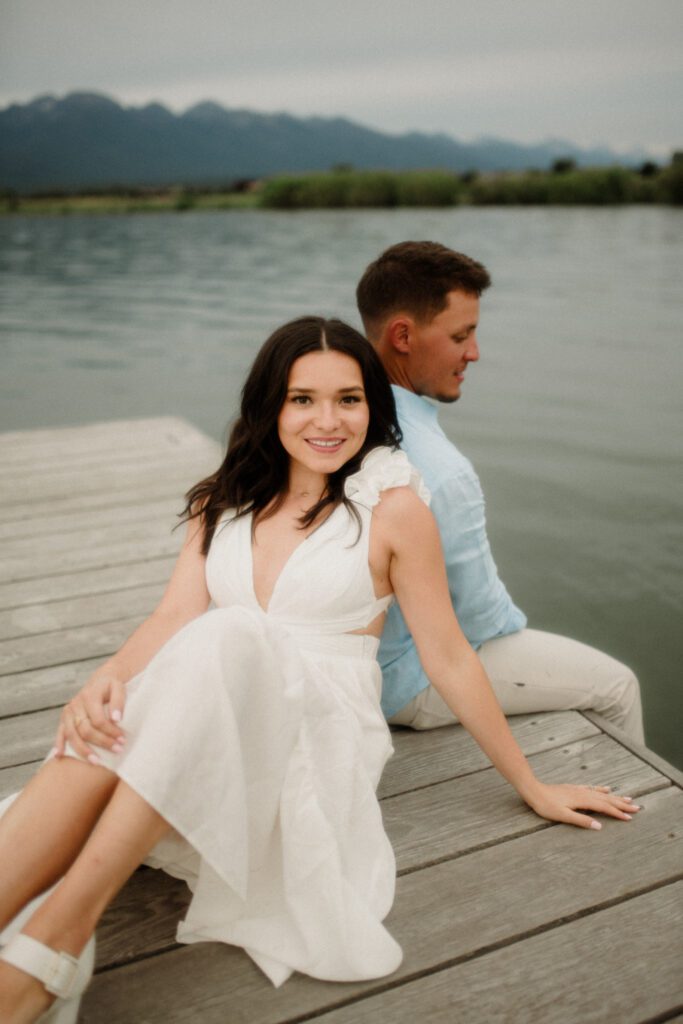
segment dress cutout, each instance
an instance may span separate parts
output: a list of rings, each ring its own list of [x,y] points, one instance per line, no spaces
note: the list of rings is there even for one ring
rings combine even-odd
[[[276,583],[266,612],[258,604],[253,587],[251,517],[226,514],[217,526],[206,561],[207,584],[215,607],[185,625],[128,684],[123,720],[128,742],[120,755],[96,747],[103,761],[170,822],[172,829],[145,861],[187,881],[193,896],[177,935],[180,942],[215,940],[242,946],[276,986],[296,970],[323,980],[356,981],[387,975],[397,969],[403,954],[382,923],[394,900],[395,862],[375,793],[384,766],[392,751],[390,733],[380,708],[381,673],[375,657],[379,640],[351,632],[368,626],[392,598],[376,599],[368,564],[371,513],[385,488],[408,485],[427,502],[430,496],[403,452],[378,447],[365,456],[361,469],[346,480],[345,492],[359,513],[362,527],[342,504],[294,550]]]

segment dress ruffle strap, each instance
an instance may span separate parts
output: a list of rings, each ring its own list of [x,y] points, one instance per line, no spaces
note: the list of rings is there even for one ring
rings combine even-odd
[[[431,496],[420,475],[409,461],[405,452],[383,446],[372,449],[365,457],[359,470],[347,478],[344,489],[346,497],[368,508],[372,508],[379,503],[381,493],[385,490],[400,486],[409,486],[426,504],[430,503]]]

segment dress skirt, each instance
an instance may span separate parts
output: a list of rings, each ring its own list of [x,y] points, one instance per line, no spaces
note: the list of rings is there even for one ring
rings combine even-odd
[[[258,609],[236,606],[212,609],[183,627],[128,685],[122,723],[127,739],[122,754],[95,747],[102,761],[166,819],[173,829],[153,850],[145,862],[186,880],[193,894],[187,915],[178,928],[179,942],[217,940],[243,947],[276,986],[296,970],[327,981],[363,980],[392,973],[401,961],[401,949],[382,924],[394,898],[395,859],[383,826],[375,789],[391,749],[390,734],[379,705],[380,671],[374,656],[378,642],[372,637],[349,634],[311,637],[293,634]]]

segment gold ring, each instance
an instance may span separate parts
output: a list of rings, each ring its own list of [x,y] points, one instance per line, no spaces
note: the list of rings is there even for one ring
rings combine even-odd
[[[74,717],[74,725],[77,727],[82,721],[87,720],[87,715],[86,715],[78,717]]]

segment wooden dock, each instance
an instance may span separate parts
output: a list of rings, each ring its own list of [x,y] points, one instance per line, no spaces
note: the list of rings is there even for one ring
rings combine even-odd
[[[137,871],[98,928],[98,972],[83,1001],[80,1020],[92,1024],[287,1024],[310,1020],[333,1024],[490,1024],[568,1024],[683,1021],[683,799],[681,774],[648,749],[636,748],[594,714],[567,712],[513,717],[509,723],[537,773],[547,781],[603,783],[635,798],[645,808],[628,824],[605,818],[600,833],[544,822],[523,805],[460,726],[423,734],[396,730],[395,750],[379,787],[385,823],[396,851],[399,875],[395,903],[387,924],[404,949],[404,962],[393,976],[362,984],[328,984],[297,975],[275,990],[240,949],[214,943],[180,947],[175,941],[175,926],[189,898],[184,885],[150,868]],[[113,652],[158,601],[184,532],[170,533],[183,491],[217,463],[217,445],[182,420],[154,419],[1,435],[0,572],[0,797],[18,789],[33,772],[51,744],[60,707],[103,658]]]

